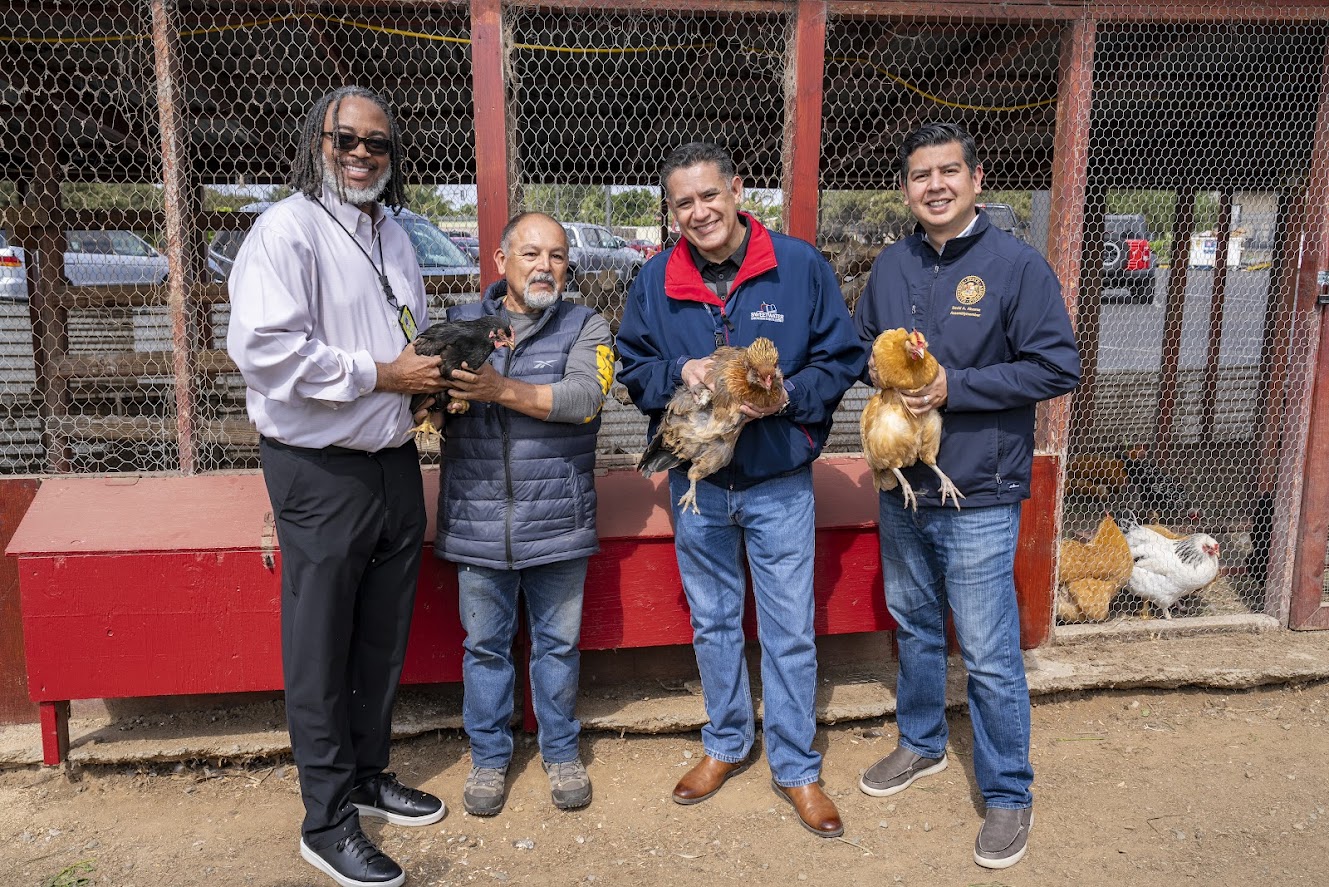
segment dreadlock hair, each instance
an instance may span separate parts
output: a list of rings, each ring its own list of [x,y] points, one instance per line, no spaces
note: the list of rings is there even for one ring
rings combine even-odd
[[[369,89],[353,85],[339,88],[319,99],[306,115],[300,129],[297,148],[288,179],[288,185],[292,190],[301,192],[313,199],[319,199],[324,185],[325,160],[322,149],[324,122],[328,109],[332,109],[331,131],[337,131],[339,124],[339,110],[344,98],[353,97],[369,100],[382,111],[387,119],[391,150],[389,162],[391,175],[380,198],[381,202],[396,213],[405,206],[403,175],[403,154],[398,126],[386,99]]]

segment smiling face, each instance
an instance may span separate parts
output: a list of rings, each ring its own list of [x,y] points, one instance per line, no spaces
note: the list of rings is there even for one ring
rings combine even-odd
[[[737,176],[726,182],[715,163],[705,162],[681,168],[669,174],[666,184],[666,199],[682,234],[709,262],[722,262],[741,246],[745,235],[745,227],[738,219],[738,205],[742,195],[742,180]]]
[[[509,309],[522,313],[545,310],[556,302],[565,286],[568,266],[568,249],[566,235],[561,225],[553,219],[542,214],[533,213],[519,221],[495,256],[498,269],[507,281],[508,289],[506,300]]]
[[[959,142],[947,142],[942,144],[919,147],[909,157],[901,188],[909,210],[919,222],[934,245],[940,246],[963,231],[974,218],[976,197],[981,193],[982,166],[971,170],[965,161],[963,147]]]
[[[362,141],[349,151],[338,151],[334,139],[325,135],[321,139],[325,180],[343,199],[369,213],[387,185],[391,172],[391,154],[371,154]],[[388,117],[375,102],[359,96],[347,96],[337,105],[330,106],[324,118],[323,131],[348,133],[361,137],[390,138]]]

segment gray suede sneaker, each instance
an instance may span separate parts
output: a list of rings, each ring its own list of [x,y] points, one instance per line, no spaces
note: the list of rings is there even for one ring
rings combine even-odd
[[[973,860],[980,866],[991,869],[1003,869],[1013,866],[1022,859],[1026,852],[1028,839],[1032,824],[1032,808],[1014,809],[988,808],[985,820],[976,840]]]
[[[544,761],[543,765],[549,779],[553,803],[560,809],[569,810],[585,807],[590,803],[592,792],[590,779],[585,767],[578,759],[572,761],[553,764]]]
[[[489,768],[473,767],[464,784],[463,797],[463,806],[467,813],[477,816],[493,816],[502,811],[505,801],[505,782],[507,770],[507,765],[501,768]]]
[[[886,797],[905,790],[919,778],[941,772],[947,768],[948,762],[945,755],[938,759],[925,758],[901,746],[897,746],[895,750],[869,768],[860,780],[860,789],[866,794],[877,797]]]

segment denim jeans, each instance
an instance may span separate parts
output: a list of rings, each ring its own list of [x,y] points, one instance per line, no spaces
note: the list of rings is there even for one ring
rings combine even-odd
[[[947,654],[944,619],[949,605],[962,657],[969,674],[967,689],[974,736],[973,759],[977,783],[989,808],[1019,809],[1031,806],[1030,703],[1020,645],[1019,616],[1013,574],[1020,513],[1020,504],[973,508],[919,508],[917,512],[904,508],[897,497],[882,494],[879,505],[879,525],[887,607],[898,625],[899,674],[897,688],[897,722],[902,746],[931,759],[944,755],[948,737],[945,709]]]
[[[579,674],[579,649],[584,583],[589,558],[580,558],[516,570],[501,570],[458,563],[461,623],[466,632],[463,661],[463,724],[470,741],[473,766],[498,769],[507,765],[512,757],[513,741],[510,724],[514,710],[515,669],[512,650],[517,626],[518,591],[525,599],[531,641],[530,678],[541,755],[547,763],[564,763],[578,758],[579,723],[574,716]]]
[[[677,559],[691,613],[695,650],[709,723],[702,730],[705,753],[719,761],[734,763],[747,759],[754,742],[754,714],[744,650],[743,614],[746,583],[743,552],[752,577],[762,660],[763,733],[767,758],[776,783],[789,787],[810,784],[819,779],[821,756],[811,748],[815,733],[816,650],[814,642],[813,589],[814,519],[811,471],[807,469],[735,492],[706,482],[698,483],[696,501],[701,513],[680,512],[676,502],[689,485],[683,472],[674,469],[669,476]]]

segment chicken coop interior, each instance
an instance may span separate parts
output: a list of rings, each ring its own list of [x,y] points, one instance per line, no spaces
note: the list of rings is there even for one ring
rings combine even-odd
[[[851,308],[880,249],[913,229],[895,184],[895,152],[905,133],[926,120],[961,121],[978,140],[988,212],[1045,255],[1061,280],[1084,362],[1080,389],[1039,409],[1038,449],[1056,462],[1056,481],[1028,506],[1053,515],[1056,586],[1050,596],[1052,628],[1265,613],[1294,628],[1328,624],[1329,359],[1323,299],[1329,302],[1329,3],[1057,2],[684,2],[636,0],[304,3],[138,0],[110,3],[7,2],[0,11],[0,269],[19,281],[0,285],[0,479],[78,474],[203,474],[257,470],[257,437],[245,416],[243,381],[225,353],[228,292],[210,247],[221,232],[246,230],[256,202],[280,198],[300,116],[326,90],[354,82],[387,94],[404,131],[413,207],[439,226],[478,232],[481,260],[461,273],[426,279],[436,308],[479,296],[506,216],[526,208],[667,242],[657,170],[666,152],[685,141],[714,140],[733,152],[746,185],[743,207],[769,225],[815,242],[832,263]],[[618,389],[606,404],[599,448],[604,465],[629,465],[645,443],[645,421]],[[627,285],[611,276],[579,274],[574,293],[618,325]],[[160,261],[76,250],[78,232],[133,232]],[[829,453],[856,454],[866,387],[857,384],[841,404]]]

